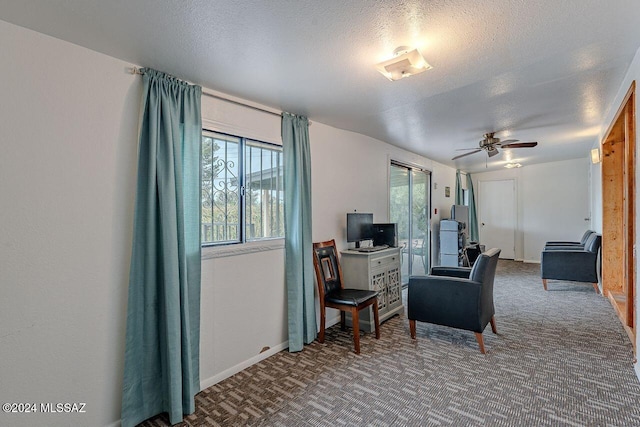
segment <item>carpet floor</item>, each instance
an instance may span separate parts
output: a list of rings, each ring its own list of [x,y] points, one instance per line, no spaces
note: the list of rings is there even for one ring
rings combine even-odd
[[[281,352],[199,393],[196,397],[196,412],[186,418],[180,426],[465,426],[640,426],[640,384],[632,366],[634,357],[631,343],[608,301],[595,293],[591,285],[549,280],[549,291],[543,291],[538,265],[500,260],[496,276],[494,294],[498,334],[494,335],[489,327],[484,331],[486,354],[480,354],[474,333],[418,322],[416,341],[410,338],[407,316],[395,316],[382,324],[380,341],[371,334],[361,336],[361,355],[354,355],[350,330],[342,332],[337,325],[329,329],[324,344],[314,342],[299,353]],[[145,427],[169,425],[167,416],[161,415],[140,424]]]

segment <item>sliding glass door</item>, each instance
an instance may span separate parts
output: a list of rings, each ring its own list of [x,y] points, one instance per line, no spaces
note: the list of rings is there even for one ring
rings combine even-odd
[[[410,275],[423,275],[429,271],[431,242],[430,229],[430,172],[417,167],[403,164],[392,161],[390,168],[390,221],[398,224],[398,243],[402,251],[402,280],[405,285]]]

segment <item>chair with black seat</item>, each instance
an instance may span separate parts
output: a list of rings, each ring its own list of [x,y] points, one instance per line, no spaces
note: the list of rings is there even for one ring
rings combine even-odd
[[[584,247],[578,246],[561,246],[545,247],[541,255],[541,277],[545,291],[548,290],[547,281],[551,279],[591,283],[598,294],[600,293],[598,285],[598,255],[601,245],[601,236],[596,233],[592,233],[587,240]]]
[[[360,342],[359,311],[370,306],[373,308],[376,340],[380,338],[378,303],[378,295],[377,291],[344,288],[343,276],[336,249],[335,240],[313,244],[313,258],[318,288],[320,307],[320,328],[318,339],[320,343],[324,342],[326,319],[326,307],[340,310],[342,331],[346,329],[346,312],[350,311],[352,318],[355,353],[360,354]]]
[[[482,332],[490,322],[493,332],[497,333],[494,315],[495,311],[493,299],[493,286],[500,249],[494,248],[479,255],[472,268],[460,267],[434,267],[430,276],[413,276],[409,278],[407,303],[411,337],[416,339],[416,321],[432,323],[465,330],[474,331],[481,353],[485,353],[484,343]]]

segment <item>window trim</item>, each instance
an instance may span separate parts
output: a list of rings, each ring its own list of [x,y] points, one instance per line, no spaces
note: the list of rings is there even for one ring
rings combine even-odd
[[[275,237],[273,238],[266,238],[262,240],[252,241],[242,243],[203,245],[201,248],[201,260],[222,258],[261,252],[276,250],[284,250],[285,244],[285,237]]]

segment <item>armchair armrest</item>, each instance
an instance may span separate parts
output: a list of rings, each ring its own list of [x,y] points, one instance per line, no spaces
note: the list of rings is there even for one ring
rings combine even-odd
[[[467,267],[454,267],[438,266],[434,266],[431,270],[431,276],[442,276],[451,277],[466,278],[468,279],[470,274],[471,268]]]
[[[559,251],[566,250],[584,250],[584,244],[578,244],[573,244],[571,245],[567,244],[545,245],[544,250],[551,250],[556,251],[561,250]]]
[[[545,243],[545,246],[565,245],[580,245],[584,246],[584,244],[580,242],[568,241],[549,241]]]

